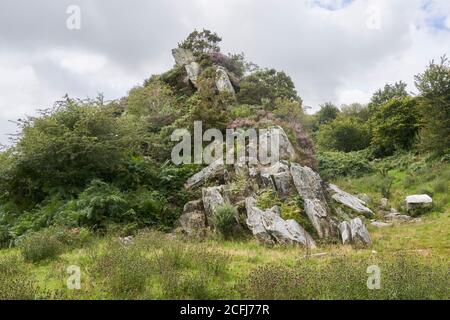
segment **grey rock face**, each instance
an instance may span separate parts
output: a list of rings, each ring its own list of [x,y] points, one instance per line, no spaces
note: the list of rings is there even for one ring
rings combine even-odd
[[[387,209],[389,208],[389,200],[386,198],[381,198],[380,201],[380,206],[381,208],[386,210]]]
[[[184,205],[183,212],[183,213],[190,212],[199,211],[203,211],[203,203],[201,199],[197,200],[196,200],[188,202]]]
[[[233,86],[228,76],[226,69],[220,66],[219,65],[216,69],[216,81],[215,79],[217,89],[221,92],[228,92],[232,94],[236,94]]]
[[[285,220],[280,217],[278,206],[264,211],[256,207],[256,200],[250,197],[245,200],[247,215],[247,219],[246,223],[256,238],[261,241],[270,243],[275,242],[288,244],[297,243],[309,248],[315,248],[315,242],[307,232],[294,220]]]
[[[222,159],[218,159],[212,163],[208,166],[204,168],[200,171],[189,178],[185,184],[185,188],[190,189],[197,187],[201,185],[206,181],[213,178],[220,176],[224,174],[224,164]]]
[[[365,226],[360,218],[354,218],[350,222],[344,221],[339,224],[339,228],[341,239],[343,244],[361,244],[367,246],[371,244],[370,236]]]
[[[382,228],[392,226],[392,223],[388,223],[380,221],[373,221],[372,220],[371,225],[377,228]]]
[[[211,219],[214,214],[215,210],[218,207],[225,204],[227,202],[227,198],[222,194],[224,194],[224,190],[223,186],[214,186],[216,187],[204,188],[202,190],[202,198],[208,224],[211,224]]]
[[[319,175],[310,168],[308,167],[303,167],[292,162],[290,170],[293,181],[297,191],[304,201],[306,214],[316,230],[320,238],[324,238],[332,236],[336,233],[335,232],[332,221],[329,215],[329,208],[324,195],[322,187],[322,181]]]
[[[278,150],[279,160],[284,160],[295,161],[296,157],[296,153],[294,148],[282,127],[278,126],[271,126],[264,132],[260,131],[259,142],[259,152],[261,156],[261,154],[270,156],[271,155],[272,141],[278,141],[278,147],[274,145],[274,150]]]
[[[370,245],[371,241],[370,236],[365,226],[360,218],[355,218],[350,221],[351,232],[352,236],[352,242],[355,243],[360,243],[364,245]]]
[[[420,194],[422,195],[413,195],[407,196],[405,200],[406,208],[406,209],[408,213],[412,213],[413,215],[420,214],[422,210],[423,211],[432,207],[432,205],[433,201],[431,197],[425,194]]]
[[[194,61],[190,63],[185,65],[185,68],[189,79],[194,85],[195,87],[197,84],[197,82],[200,71],[200,65],[196,62]]]
[[[189,236],[201,237],[205,235],[206,231],[206,217],[204,212],[200,211],[195,211],[191,212],[186,212],[182,214],[178,220],[184,232]]]
[[[172,50],[172,54],[174,58],[176,63],[178,66],[182,66],[188,64],[195,61],[195,58],[193,54],[190,50],[182,48],[176,48]]]
[[[350,223],[346,221],[344,221],[339,224],[339,230],[341,237],[342,242],[345,246],[345,244],[350,244],[352,241],[352,237]]]
[[[361,213],[367,216],[373,216],[373,211],[366,207],[366,203],[362,200],[342,190],[333,184],[329,184],[328,189],[333,199],[339,203],[340,203],[356,212]]]
[[[286,197],[292,194],[296,191],[291,174],[289,173],[291,172],[282,172],[273,175],[273,179],[275,186],[276,191],[282,196],[280,197]]]

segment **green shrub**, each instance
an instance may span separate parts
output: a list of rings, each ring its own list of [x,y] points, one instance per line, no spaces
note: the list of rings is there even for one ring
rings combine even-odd
[[[214,228],[220,232],[226,239],[232,236],[235,229],[237,225],[237,221],[238,211],[233,205],[229,204],[224,204],[224,205],[217,207],[213,215],[212,220]]]
[[[368,159],[368,151],[362,149],[362,151],[346,153],[342,152],[320,152],[317,156],[319,167],[319,171],[324,179],[335,179],[335,178],[348,176],[353,177],[359,177],[373,172],[374,168]]]
[[[37,287],[35,283],[26,273],[22,260],[16,255],[4,255],[0,257],[0,300],[32,300],[36,298],[37,294]]]
[[[26,261],[33,262],[38,262],[42,260],[49,259],[53,259],[57,257],[63,250],[64,245],[56,236],[47,230],[44,230],[36,232],[23,236],[19,241],[18,246],[20,250],[22,255]]]

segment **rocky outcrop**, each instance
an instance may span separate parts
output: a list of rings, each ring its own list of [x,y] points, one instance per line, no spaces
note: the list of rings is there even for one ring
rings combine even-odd
[[[260,209],[256,206],[256,200],[250,197],[245,200],[245,204],[247,212],[247,218],[246,222],[253,235],[259,240],[266,243],[271,243],[294,244],[292,243],[300,244],[308,248],[315,248],[315,243],[311,236],[294,220],[283,220],[280,216],[278,207],[274,207],[264,211]]]
[[[279,126],[270,126],[264,133],[260,131],[259,142],[259,146],[260,154],[271,156],[271,141],[277,141],[278,143],[278,151],[279,160],[296,161],[296,153],[294,148],[286,134],[284,130]]]
[[[195,61],[195,57],[192,51],[187,49],[181,48],[176,48],[172,50],[172,55],[174,58],[177,66],[181,66],[189,64]]]
[[[228,202],[227,198],[224,194],[224,186],[214,186],[216,187],[202,188],[202,199],[207,221],[210,226],[212,223],[212,218],[217,207],[221,206]]]
[[[216,86],[219,92],[227,92],[233,94],[235,94],[235,90],[229,78],[227,71],[224,67],[220,66],[219,65],[216,69],[216,78],[215,80]]]
[[[185,69],[187,73],[189,79],[195,87],[197,84],[198,77],[200,73],[200,65],[196,62],[194,61],[190,63],[185,65]]]
[[[333,184],[328,184],[328,190],[331,195],[332,199],[339,203],[356,212],[363,214],[369,217],[374,215],[373,211],[366,207],[366,202],[365,202],[357,197],[350,194],[342,190]]]
[[[202,185],[204,183],[209,180],[223,175],[225,167],[222,159],[218,159],[200,171],[189,178],[185,184],[185,188],[192,189]]]
[[[323,192],[321,177],[309,167],[303,167],[292,162],[290,169],[294,184],[297,190],[299,195],[303,198],[304,202],[305,211],[309,219],[317,232],[318,236],[322,238],[332,237],[335,233],[332,220],[329,214],[330,211]]]
[[[197,237],[201,237],[205,236],[207,228],[207,223],[202,200],[194,200],[186,203],[183,209],[183,213],[179,218],[178,222],[182,229],[188,236]]]
[[[410,214],[416,216],[423,213],[432,207],[433,201],[431,197],[425,194],[420,194],[422,195],[411,195],[406,197],[405,201],[406,211]]]
[[[344,221],[339,224],[339,228],[341,239],[343,244],[358,244],[362,245],[367,246],[371,245],[371,240],[367,229],[364,224],[360,218],[356,218],[349,221]]]

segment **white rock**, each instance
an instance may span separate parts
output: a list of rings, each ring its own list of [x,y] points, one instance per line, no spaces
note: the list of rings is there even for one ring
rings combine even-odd
[[[190,189],[197,187],[201,185],[206,181],[212,178],[223,175],[224,173],[224,166],[223,159],[218,159],[212,163],[208,166],[204,168],[200,171],[189,178],[185,184],[185,188]]]
[[[274,149],[278,151],[279,160],[284,160],[295,161],[296,157],[296,153],[294,148],[286,134],[283,128],[279,126],[272,126],[264,131],[260,131],[258,149],[260,154],[271,156],[272,141],[278,142],[278,146],[274,146]]]
[[[341,236],[342,243],[345,245],[346,244],[350,244],[352,241],[352,237],[350,223],[346,221],[344,221],[340,223],[338,227],[339,227],[339,231]]]
[[[371,241],[370,236],[365,226],[360,218],[355,218],[350,221],[352,240],[353,243],[361,243],[365,245],[370,245]]]
[[[406,210],[409,212],[418,209],[428,208],[432,206],[433,201],[431,197],[425,194],[420,194],[422,195],[411,195],[406,197],[405,202],[406,206]]]
[[[361,213],[367,216],[372,216],[373,214],[372,210],[371,210],[365,206],[366,204],[364,201],[342,190],[334,184],[329,184],[328,189],[333,199],[356,212]]]
[[[221,92],[228,92],[234,94],[236,93],[227,73],[226,69],[220,66],[219,65],[216,69],[216,81],[215,79],[217,89]]]
[[[190,63],[196,60],[195,59],[195,58],[192,51],[182,48],[176,48],[172,50],[172,54],[175,60],[175,61],[178,66],[182,66]]]
[[[202,198],[207,220],[209,225],[213,224],[211,220],[214,214],[216,209],[220,206],[226,204],[228,199],[223,195],[224,191],[223,186],[214,186],[216,187],[204,188],[202,190]]]
[[[392,226],[392,223],[388,223],[379,221],[373,221],[372,220],[371,225],[377,228],[382,228]]]
[[[200,65],[196,62],[194,61],[190,63],[185,65],[185,68],[189,79],[194,85],[195,87],[197,84],[197,82],[200,71]]]

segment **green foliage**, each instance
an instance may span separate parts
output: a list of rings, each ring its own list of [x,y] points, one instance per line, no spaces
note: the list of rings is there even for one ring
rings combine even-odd
[[[367,148],[370,143],[370,132],[367,124],[356,118],[351,118],[339,117],[329,123],[320,127],[317,138],[317,142],[320,148],[328,150],[348,152],[361,150]]]
[[[225,238],[230,238],[233,234],[237,226],[237,222],[238,212],[234,206],[230,204],[224,204],[224,205],[217,207],[213,215],[212,219],[214,228],[220,232]]]
[[[372,144],[382,149],[385,154],[392,154],[395,150],[404,149],[410,149],[414,142],[419,128],[419,122],[416,105],[416,100],[409,98],[394,98],[381,106],[373,112],[370,121],[373,135]]]
[[[347,153],[341,152],[320,152],[317,156],[319,167],[319,171],[324,179],[334,179],[338,177],[348,176],[359,177],[370,173],[375,170],[368,159],[368,150],[363,150],[361,151]]]
[[[274,110],[273,112],[275,116],[285,121],[294,122],[300,122],[304,115],[303,109],[300,101],[288,99],[289,98],[276,98],[274,104]]]
[[[420,133],[421,139],[421,145],[422,149],[427,151],[432,152],[438,156],[442,156],[450,153],[450,63],[447,57],[443,56],[439,64],[432,61],[423,74],[420,74],[415,77],[415,84],[421,94],[419,101],[419,107],[422,118],[421,129]]]
[[[268,100],[269,104],[273,104],[276,98],[285,98],[293,100],[299,100],[294,84],[291,78],[283,72],[278,72],[273,69],[268,69],[264,70],[258,70],[243,78],[240,84],[240,90],[237,95],[237,99],[239,103],[243,104],[258,105],[262,105],[264,100]]]
[[[181,48],[188,49],[194,52],[194,54],[199,54],[207,52],[219,52],[220,50],[219,43],[223,40],[216,33],[209,30],[204,29],[200,32],[195,30],[189,34],[187,38],[182,42],[177,45]]]
[[[390,84],[386,84],[383,89],[380,89],[374,93],[369,104],[369,109],[371,113],[377,109],[380,106],[386,103],[390,100],[396,98],[400,98],[409,97],[406,89],[407,84],[401,81],[392,85]]]
[[[394,178],[389,175],[389,170],[386,168],[380,168],[379,171],[379,190],[381,194],[384,198],[390,198],[391,193],[391,189],[393,182]]]
[[[52,233],[47,230],[44,230],[37,232],[26,235],[19,240],[18,246],[24,259],[30,262],[38,262],[42,260],[49,259],[53,259],[57,257],[63,250],[63,243]]]
[[[339,108],[338,108],[334,105],[331,103],[326,103],[322,105],[321,105],[319,110],[316,114],[318,124],[321,125],[326,124],[332,121],[337,118],[337,117],[340,112]]]

